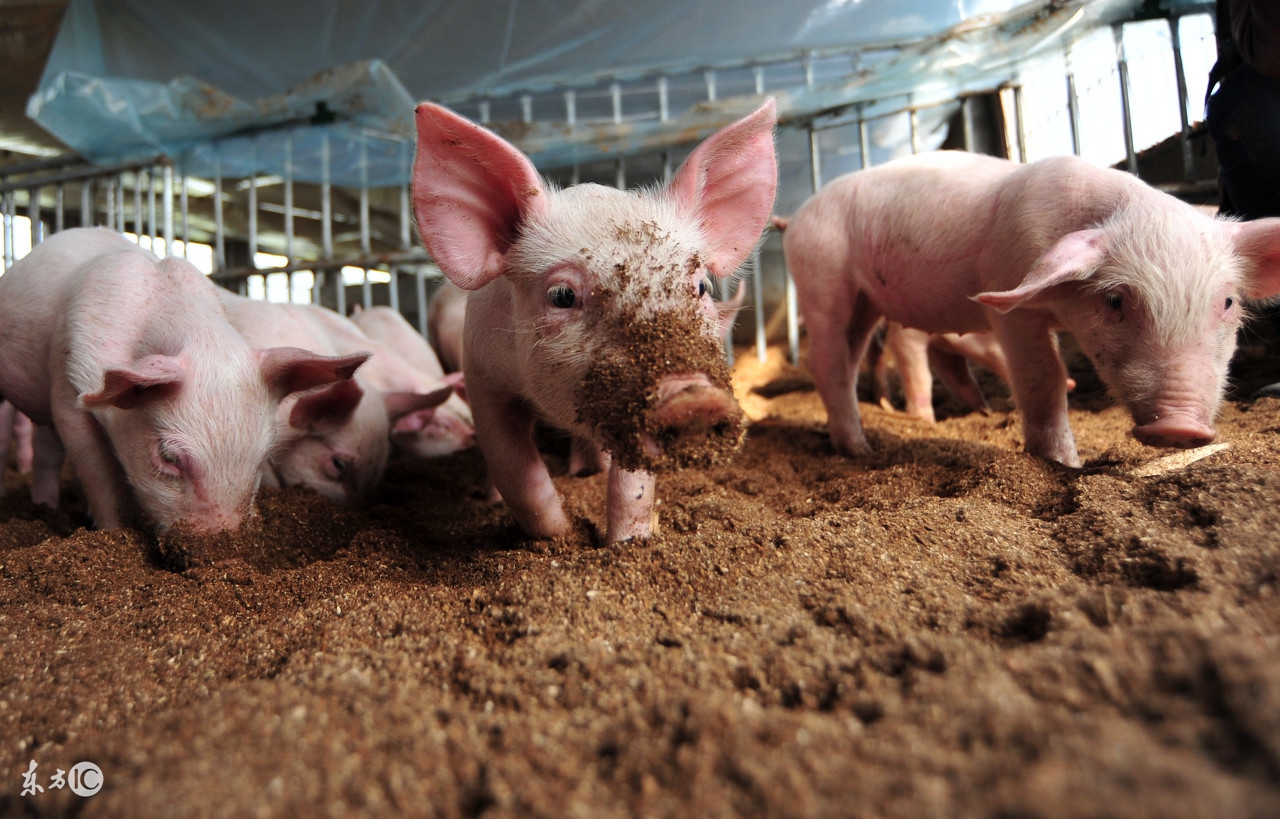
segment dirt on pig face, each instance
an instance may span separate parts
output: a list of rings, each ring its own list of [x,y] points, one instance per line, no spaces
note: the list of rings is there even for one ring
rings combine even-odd
[[[654,414],[659,405],[659,385],[665,376],[704,374],[714,388],[732,396],[731,376],[722,345],[710,332],[708,318],[689,283],[703,267],[696,252],[679,265],[654,274],[636,275],[625,261],[615,265],[609,284],[599,286],[590,294],[595,309],[588,321],[588,333],[594,337],[616,339],[596,356],[576,389],[577,422],[590,427],[618,464],[627,470],[666,471],[690,467],[708,467],[726,462],[737,451],[745,431],[745,417],[735,404],[725,418],[673,427],[655,423]],[[627,241],[649,247],[662,241],[656,225],[644,224],[636,228],[621,228]],[[645,443],[647,438],[657,445],[657,453]]]

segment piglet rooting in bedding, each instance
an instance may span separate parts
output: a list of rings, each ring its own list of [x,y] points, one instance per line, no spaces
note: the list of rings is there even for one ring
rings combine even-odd
[[[590,320],[588,331],[592,337],[620,339],[617,345],[610,345],[587,370],[576,391],[577,421],[593,428],[622,469],[657,472],[692,467],[703,468],[726,462],[738,450],[745,433],[745,418],[733,397],[729,367],[718,341],[708,333],[708,323],[688,286],[684,270],[641,281],[629,275],[625,265],[615,267],[617,290],[600,287],[590,295],[598,307]],[[705,376],[710,386],[691,385],[674,396],[662,396],[663,377],[699,376]],[[677,305],[652,312],[650,287],[664,287],[661,302]],[[690,264],[699,265],[696,255]]]

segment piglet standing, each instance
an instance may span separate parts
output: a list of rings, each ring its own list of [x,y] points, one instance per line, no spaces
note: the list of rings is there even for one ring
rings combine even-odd
[[[1263,298],[1280,290],[1280,218],[1243,223],[1216,220],[1125,173],[1097,167],[1075,157],[1052,158],[1028,166],[980,155],[943,152],[894,162],[836,179],[813,197],[794,215],[784,236],[784,250],[810,333],[809,363],[828,413],[830,438],[838,451],[852,456],[867,451],[852,380],[879,317],[933,333],[993,330],[1008,359],[1009,376],[1029,452],[1073,467],[1081,464],[1067,417],[1067,378],[1051,331],[1058,328],[1071,331],[1113,394],[1127,406],[1136,424],[1133,435],[1148,445],[1189,447],[1209,443],[1242,316],[1242,297]]]
[[[425,103],[417,108],[418,145],[413,178],[415,217],[425,245],[450,281],[468,290],[463,367],[479,440],[491,477],[517,521],[531,538],[555,537],[569,532],[570,523],[530,433],[536,418],[596,443],[612,455],[608,481],[607,541],[648,537],[653,527],[654,471],[719,462],[737,450],[745,424],[731,389],[707,275],[731,276],[758,242],[770,212],[777,183],[773,139],[775,104],[771,99],[752,114],[709,137],[691,155],[664,190],[624,191],[584,183],[561,191],[543,183],[529,159],[496,135],[438,106]]]
[[[287,396],[351,377],[366,355],[324,357],[291,347],[253,351],[228,323],[214,287],[198,270],[180,258],[160,259],[112,231],[88,227],[53,234],[0,277],[0,395],[51,433],[49,441],[69,454],[97,526],[110,529],[143,519],[158,531],[209,533],[235,529],[250,513],[259,470],[278,437],[277,407]]]

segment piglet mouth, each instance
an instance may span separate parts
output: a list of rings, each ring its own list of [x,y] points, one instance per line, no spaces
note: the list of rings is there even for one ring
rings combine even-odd
[[[1136,426],[1132,432],[1135,438],[1145,445],[1157,447],[1193,448],[1210,444],[1216,437],[1216,430],[1210,425],[1195,417],[1183,415],[1166,415]]]

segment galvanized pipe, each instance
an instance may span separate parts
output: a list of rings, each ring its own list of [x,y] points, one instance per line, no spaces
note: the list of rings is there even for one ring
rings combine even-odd
[[[758,360],[762,363],[767,359],[767,344],[761,260],[761,250],[757,247],[751,258],[752,293],[755,324],[756,351]]]
[[[41,219],[40,192],[38,188],[29,189],[28,196],[28,201],[27,214],[29,222],[31,246],[34,247],[42,240]]]
[[[55,188],[55,219],[54,232],[61,232],[65,227],[65,183],[59,183]]]
[[[1131,174],[1138,175],[1138,164],[1133,133],[1132,113],[1130,96],[1131,94],[1128,65],[1123,42],[1123,24],[1117,24],[1112,26],[1113,35],[1117,52],[1117,66],[1121,97],[1121,107],[1123,131],[1127,161],[1127,169]]]
[[[427,302],[425,279],[425,275],[420,267],[415,270],[415,284],[418,313],[418,327],[419,331],[425,339],[428,331]]]
[[[1179,139],[1182,156],[1184,179],[1191,182],[1195,176],[1195,167],[1190,138],[1191,128],[1187,111],[1188,89],[1180,41],[1180,17],[1172,16],[1168,19],[1174,60],[1179,113],[1181,127]]]
[[[174,209],[173,170],[172,165],[167,164],[163,166],[162,178],[163,192],[163,228],[166,251],[166,256],[173,256],[175,235],[174,224]]]
[[[85,179],[81,185],[80,198],[81,198],[80,215],[80,225],[86,227],[91,226],[95,223],[93,207],[93,201],[94,185],[93,180]]]

